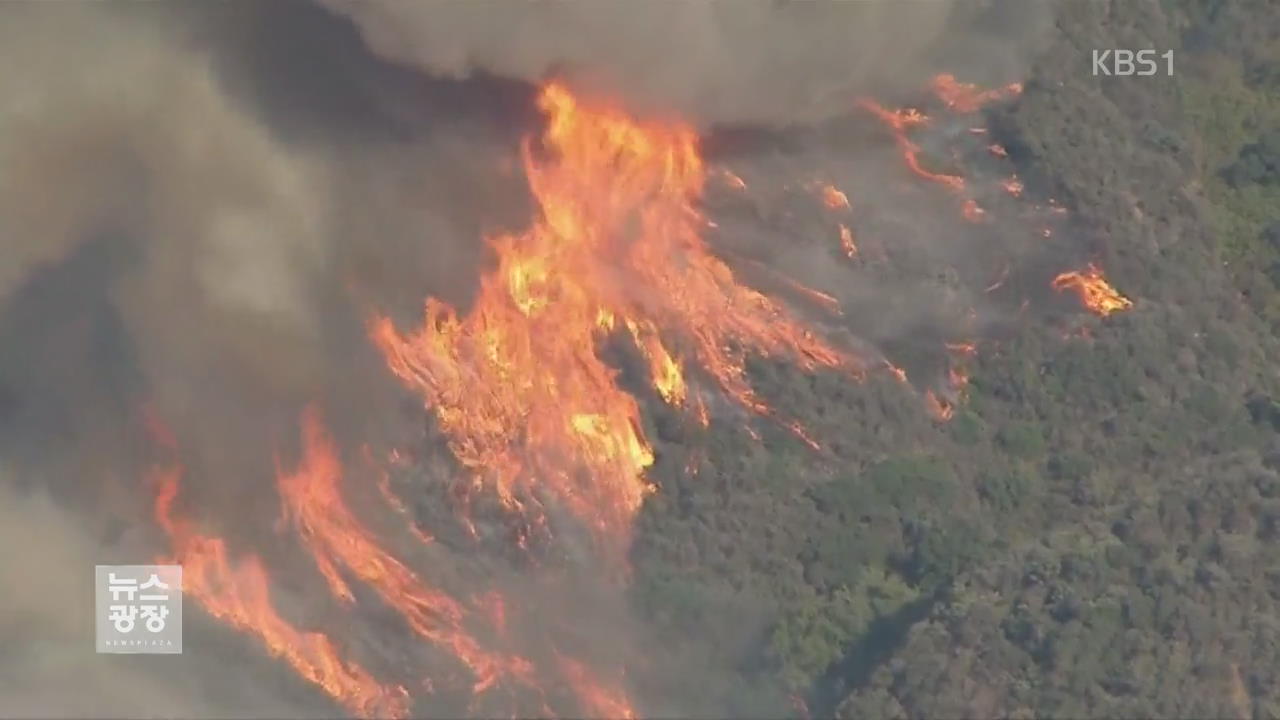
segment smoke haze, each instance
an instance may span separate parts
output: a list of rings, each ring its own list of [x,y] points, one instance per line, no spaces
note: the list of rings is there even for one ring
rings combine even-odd
[[[421,439],[421,408],[407,402],[366,340],[367,315],[375,309],[411,323],[429,294],[466,308],[488,256],[482,237],[528,223],[531,203],[519,168],[518,139],[537,122],[531,101],[535,84],[552,75],[645,112],[678,115],[711,126],[816,124],[844,112],[859,94],[915,91],[941,66],[980,83],[1016,80],[1048,18],[1040,3],[832,2],[637,3],[355,2],[325,1],[322,7],[299,3],[234,4],[8,3],[0,7],[0,544],[24,551],[0,553],[0,641],[30,650],[0,660],[0,716],[321,716],[333,709],[306,685],[232,633],[189,610],[187,654],[180,660],[92,655],[92,564],[146,562],[163,544],[150,522],[151,490],[140,481],[149,460],[137,410],[145,404],[172,429],[182,448],[194,505],[245,547],[271,542],[278,501],[270,484],[276,456],[296,457],[298,412],[318,400],[345,453],[363,443]],[[524,592],[535,617],[571,614],[604,628],[587,650],[609,657],[644,633],[608,588],[589,588],[573,603],[555,583],[511,575],[498,582]],[[739,250],[856,300],[862,291],[808,248],[783,249],[757,209],[739,207]],[[870,341],[891,339],[929,318],[916,301],[879,314]],[[447,547],[434,552],[445,577],[508,572]],[[874,193],[873,173],[841,166],[854,152],[829,160],[829,179]],[[749,147],[726,154],[753,184],[773,167]],[[927,219],[912,225],[920,246],[947,256]],[[788,172],[828,153],[822,143],[781,161]],[[681,699],[655,698],[651,706],[678,713]],[[281,603],[301,602],[286,586]],[[884,149],[873,171],[891,162]]]

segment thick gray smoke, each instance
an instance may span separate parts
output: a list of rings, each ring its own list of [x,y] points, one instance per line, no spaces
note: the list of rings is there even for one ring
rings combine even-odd
[[[562,77],[581,89],[616,96],[645,110],[672,111],[703,121],[734,123],[790,123],[815,119],[846,109],[854,93],[886,88],[915,88],[942,66],[981,82],[1005,82],[1022,67],[1048,17],[1041,2],[940,2],[909,0],[813,2],[634,2],[626,0],[579,2],[405,2],[398,0],[324,0],[354,19],[375,51],[436,73],[460,78],[483,72],[537,82],[551,76]]]
[[[411,322],[428,294],[465,306],[485,257],[482,236],[526,223],[529,211],[514,139],[531,127],[531,84],[552,75],[644,110],[679,114],[706,124],[799,124],[847,111],[856,94],[914,90],[940,68],[981,83],[1014,80],[1047,17],[1041,3],[841,2],[343,2],[328,0],[327,9],[294,1],[251,4],[7,3],[0,5],[0,545],[23,552],[0,552],[0,642],[27,650],[0,659],[0,716],[289,716],[330,710],[309,687],[263,656],[239,665],[251,640],[189,640],[187,657],[170,665],[93,656],[89,579],[95,562],[143,563],[157,540],[140,477],[148,461],[134,416],[145,401],[178,437],[195,507],[230,536],[253,538],[276,519],[272,456],[295,445],[299,409],[319,400],[341,445],[421,433],[421,413],[404,415],[401,394],[364,338],[366,317],[375,308]],[[805,260],[788,269],[832,273],[829,263]],[[749,213],[759,244],[775,241]]]

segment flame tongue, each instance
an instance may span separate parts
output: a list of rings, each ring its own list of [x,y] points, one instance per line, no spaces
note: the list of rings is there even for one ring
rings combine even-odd
[[[559,85],[549,85],[540,98],[549,122],[538,149],[526,142],[523,161],[540,216],[525,233],[493,239],[498,266],[483,278],[476,304],[464,318],[436,300],[427,300],[425,327],[403,336],[384,317],[374,321],[371,335],[395,374],[423,395],[464,468],[491,484],[510,509],[541,514],[535,490],[547,491],[589,528],[623,547],[632,517],[651,488],[643,476],[654,455],[641,430],[639,406],[598,351],[614,328],[625,328],[648,363],[654,391],[671,405],[684,405],[688,394],[684,357],[695,362],[715,383],[744,406],[762,414],[770,410],[747,383],[744,366],[748,352],[790,357],[805,367],[859,367],[855,359],[809,333],[777,303],[736,281],[729,267],[712,255],[698,233],[704,223],[695,207],[706,177],[693,128],[678,124],[643,124],[611,109],[586,107]]]
[[[196,533],[187,522],[173,516],[172,507],[177,495],[181,469],[175,468],[157,472],[154,478],[158,486],[155,507],[156,520],[169,536],[173,555],[158,562],[182,564],[184,592],[196,598],[211,615],[242,632],[257,636],[270,654],[283,659],[302,677],[318,686],[350,712],[360,717],[408,717],[408,694],[403,687],[382,685],[360,666],[343,660],[334,644],[322,633],[300,631],[279,616],[270,599],[268,575],[260,559],[252,554],[233,565],[222,539]]]
[[[412,571],[387,552],[344,504],[338,489],[341,468],[330,439],[321,424],[317,412],[311,407],[303,417],[303,458],[300,466],[294,473],[279,473],[278,484],[284,503],[284,519],[291,520],[336,597],[345,602],[351,603],[354,597],[336,569],[339,565],[368,585],[390,606],[398,611],[415,634],[428,641],[449,650],[472,671],[475,678],[474,691],[479,692],[503,676],[511,676],[528,681],[532,672],[531,664],[521,658],[501,656],[484,650],[462,627],[464,609],[449,596],[428,586]]]

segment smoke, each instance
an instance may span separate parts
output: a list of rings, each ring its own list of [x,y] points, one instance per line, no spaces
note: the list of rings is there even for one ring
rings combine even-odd
[[[536,82],[555,75],[588,92],[618,95],[640,110],[673,112],[707,122],[783,124],[813,120],[845,109],[853,93],[915,88],[940,67],[970,75],[977,82],[1006,81],[1022,66],[1049,18],[1042,3],[1008,2],[732,2],[639,3],[617,0],[590,2],[424,2],[323,0],[356,21],[371,47],[385,56],[445,76],[463,78],[482,72]]]
[[[6,592],[0,602],[0,642],[23,651],[6,653],[0,661],[0,717],[325,717],[332,711],[324,704],[308,700],[299,683],[266,657],[241,657],[241,663],[228,663],[208,651],[219,646],[218,635],[198,618],[186,626],[187,641],[206,650],[179,656],[96,656],[93,652],[93,564],[103,562],[128,564],[141,557],[146,548],[137,542],[123,542],[106,557],[95,539],[85,533],[83,517],[67,511],[43,492],[17,493],[7,488],[12,478],[0,473],[0,541],[8,548],[26,548],[25,552],[9,551],[0,556],[0,577],[5,579]]]
[[[684,3],[329,2],[339,16],[299,3],[196,5],[85,3],[6,3],[0,16],[0,544],[23,551],[1,554],[0,577],[12,591],[0,601],[0,640],[31,649],[0,662],[0,716],[293,716],[333,711],[278,664],[248,653],[188,613],[188,654],[180,660],[93,656],[91,564],[144,562],[158,547],[148,516],[151,492],[139,482],[148,459],[135,415],[144,402],[173,429],[189,472],[191,505],[247,544],[267,534],[279,506],[270,482],[278,449],[290,458],[302,405],[319,400],[341,445],[420,432],[421,416],[401,414],[400,395],[364,336],[371,308],[411,322],[428,294],[465,307],[486,258],[482,236],[526,224],[529,210],[514,141],[531,126],[530,82],[553,74],[646,111],[674,113],[708,124],[800,124],[847,111],[856,94],[915,90],[940,66],[982,83],[1013,80],[1048,17],[1039,3],[790,2]],[[587,587],[579,604],[524,577],[503,584],[524,591],[533,616],[599,617],[596,645],[625,644],[640,635],[610,591]],[[836,285],[849,278],[807,250],[764,258],[787,272]],[[885,157],[860,170],[852,144],[830,179],[873,196]],[[778,234],[752,209],[741,238],[756,251],[776,245]],[[440,551],[445,576],[479,564],[465,554]],[[886,338],[902,331],[904,313],[879,315]],[[747,149],[742,162],[764,172],[769,166]],[[933,227],[920,243],[939,246]],[[822,149],[793,161],[807,166]]]

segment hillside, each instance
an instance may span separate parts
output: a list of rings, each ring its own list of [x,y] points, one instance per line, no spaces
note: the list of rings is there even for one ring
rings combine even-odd
[[[648,503],[638,525],[633,598],[676,658],[657,690],[710,715],[721,705],[752,716],[805,713],[850,717],[1101,716],[1268,717],[1280,714],[1280,568],[1271,549],[1280,529],[1280,178],[1280,41],[1280,3],[1126,2],[1060,4],[1054,33],[1016,102],[991,110],[990,124],[1033,195],[1059,198],[1112,281],[1136,301],[1132,312],[1085,320],[1087,339],[1068,339],[1055,324],[1024,323],[1006,340],[984,346],[972,368],[967,401],[949,424],[936,425],[905,404],[892,382],[857,384],[773,366],[753,368],[760,383],[838,444],[827,459],[816,459],[787,437],[770,437],[762,447],[730,429],[712,430],[696,475],[656,467],[664,491]],[[1089,49],[1109,47],[1175,49],[1174,77],[1104,78],[1089,74]]]

